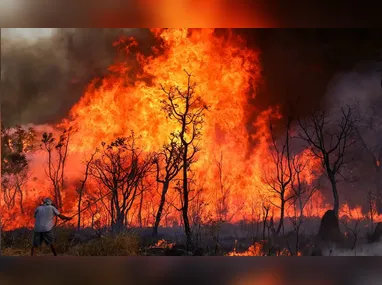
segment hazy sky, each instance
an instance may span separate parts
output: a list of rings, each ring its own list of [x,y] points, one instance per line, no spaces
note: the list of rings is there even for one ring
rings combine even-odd
[[[55,29],[53,28],[4,28],[2,29],[1,30],[1,36],[2,38],[11,39],[21,38],[30,40],[31,41],[36,41],[44,37],[48,37],[52,35],[52,34]]]

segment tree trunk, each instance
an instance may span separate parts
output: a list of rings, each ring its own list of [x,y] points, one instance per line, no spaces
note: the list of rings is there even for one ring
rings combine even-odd
[[[78,207],[77,205],[78,210],[77,208],[78,212],[78,218],[77,229],[79,232],[81,225],[80,226],[81,221],[81,207],[82,195],[83,189],[80,189],[79,194]]]
[[[381,184],[382,186],[381,179],[381,173],[380,168],[381,168],[380,164],[376,164],[375,167],[376,173],[376,177],[375,181],[376,185],[376,206],[378,214],[378,215],[382,214],[382,189]]]
[[[337,187],[334,175],[329,175],[329,179],[332,187],[333,197],[334,198],[333,205],[333,210],[337,218],[338,218],[339,208],[339,199]]]
[[[17,186],[19,194],[20,194],[20,205],[21,213],[24,214],[23,201],[23,194],[22,190],[20,186]]]
[[[263,240],[265,240],[265,232],[267,224],[268,214],[268,209],[265,209],[265,213],[263,219]]]
[[[183,163],[184,161],[183,170],[183,205],[182,210],[184,225],[187,242],[186,244],[187,250],[192,246],[191,232],[189,220],[188,216],[189,200],[188,189],[187,160],[187,148],[186,146],[185,151],[183,157]]]
[[[156,216],[155,223],[153,229],[153,238],[156,238],[158,234],[158,229],[162,215],[162,212],[164,207],[166,195],[167,192],[169,187],[169,182],[165,181],[167,182],[163,183],[162,190],[161,198],[158,210]]]
[[[114,207],[115,201],[115,194],[113,190],[113,195],[110,202],[111,203],[110,207],[111,211],[110,215],[111,221],[110,225],[111,224],[112,231],[114,231],[116,222],[115,211],[115,205]]]
[[[141,229],[143,227],[142,220],[142,209],[144,197],[143,196],[143,192],[142,190],[140,197],[141,195],[140,200],[140,201],[138,213],[138,221]]]
[[[264,218],[263,221],[263,231],[262,236],[263,234],[263,240],[265,240],[265,236],[266,224],[266,218]]]
[[[62,207],[62,200],[59,186],[58,186],[56,182],[54,188],[56,189],[54,190],[55,194],[55,199],[54,197],[55,203],[58,207],[60,210]]]
[[[94,228],[94,215],[92,212],[91,226],[92,231]]]
[[[295,255],[298,256],[299,248],[300,229],[300,225],[301,224],[297,225],[296,230],[296,237],[295,252],[296,250]]]
[[[304,211],[303,202],[302,204],[301,194],[299,194],[298,200],[299,200],[300,220],[302,220],[304,216],[303,209]]]
[[[277,236],[280,232],[283,226],[284,218],[285,204],[284,193],[281,198],[280,213],[280,219],[279,224],[277,228],[276,232]]]
[[[124,227],[125,215],[123,213],[119,212],[118,211],[117,215],[113,230],[113,232],[118,234],[123,232]]]

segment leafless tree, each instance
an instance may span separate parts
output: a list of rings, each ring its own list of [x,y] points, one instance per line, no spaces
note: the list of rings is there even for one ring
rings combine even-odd
[[[34,149],[35,131],[30,127],[27,131],[20,126],[16,126],[15,128],[7,128],[1,125],[1,183],[3,195],[3,200],[10,211],[15,206],[18,196],[18,202],[21,212],[24,213],[23,201],[24,191],[23,187],[30,178],[30,174],[26,154]]]
[[[299,251],[300,239],[300,230],[302,225],[304,221],[304,209],[306,205],[314,194],[319,189],[316,185],[307,183],[309,182],[303,180],[303,172],[308,172],[307,165],[308,161],[299,155],[293,155],[292,161],[293,173],[292,182],[291,186],[294,193],[292,201],[293,211],[293,216],[289,217],[294,229],[296,235],[295,254],[297,255]],[[313,172],[308,174],[313,175]]]
[[[52,133],[44,133],[42,137],[42,147],[47,151],[48,157],[48,167],[46,173],[52,184],[53,188],[53,192],[55,203],[60,209],[62,206],[62,193],[61,193],[65,186],[65,171],[66,161],[68,154],[68,147],[72,136],[75,130],[71,127],[64,130],[62,136],[61,134],[57,142]]]
[[[192,186],[189,186],[190,192],[194,192],[194,195],[190,199],[190,205],[191,227],[191,232],[195,238],[196,244],[197,247],[202,241],[202,234],[203,218],[205,215],[205,209],[208,204],[206,200],[203,196],[203,185],[198,185],[195,180],[195,175],[193,172],[193,177],[191,178],[191,182]]]
[[[9,210],[13,209],[13,208],[15,205],[16,193],[17,193],[15,188],[13,184],[8,177],[6,178],[3,177],[2,180],[2,184],[3,200],[4,204],[7,208]]]
[[[153,185],[152,181],[148,179],[141,179],[139,187],[139,197],[138,212],[137,216],[138,220],[138,223],[140,227],[145,227],[147,226],[149,222],[150,216],[145,216],[142,215],[142,211],[143,211],[145,207],[146,209],[149,202],[145,195],[146,194],[147,195],[149,190],[152,189]],[[150,168],[150,172],[156,172],[151,170]],[[148,212],[147,211],[147,215],[150,213]],[[154,158],[151,160],[154,161]],[[146,207],[143,206],[146,205]]]
[[[100,211],[99,206],[97,203],[97,202],[96,198],[91,195],[85,200],[85,202],[86,208],[90,215],[91,219],[91,225],[90,223],[91,229],[94,229],[95,223],[95,217]]]
[[[329,117],[330,114],[325,111],[319,111],[315,112],[307,119],[299,119],[300,132],[298,136],[307,143],[314,155],[321,160],[322,165],[331,184],[334,201],[333,210],[338,218],[339,204],[339,199],[337,186],[338,176],[343,177],[341,170],[348,162],[346,156],[349,150],[350,146],[354,144],[354,126],[352,118],[352,109],[348,107],[345,109],[341,107],[341,119],[334,127]]]
[[[177,198],[176,195],[173,195],[169,197],[168,196],[166,200],[167,202],[164,207],[162,213],[163,218],[164,216],[165,225],[168,226],[169,215],[172,214],[173,206],[174,205]]]
[[[25,214],[24,213],[23,201],[24,193],[23,189],[30,177],[29,169],[26,167],[19,171],[11,174],[6,174],[2,179],[2,188],[4,201],[9,211],[15,206],[17,196],[19,197],[18,202],[20,209],[21,213]]]
[[[221,220],[227,221],[228,217],[227,215],[228,213],[228,200],[231,189],[230,185],[226,185],[227,183],[227,178],[225,174],[224,176],[223,169],[223,153],[220,154],[220,159],[216,162],[218,170],[219,180],[219,187],[217,187],[216,200],[216,210],[218,218]]]
[[[140,228],[144,227],[143,226],[142,213],[144,198],[145,187],[143,185],[143,180],[141,180],[140,183],[139,199],[138,214],[138,223]]]
[[[276,235],[278,235],[283,228],[286,203],[293,198],[293,194],[290,190],[293,176],[292,159],[290,147],[290,141],[291,137],[290,133],[291,123],[291,118],[287,119],[284,138],[278,143],[275,136],[274,127],[269,117],[269,126],[271,138],[270,145],[269,143],[271,158],[272,158],[270,167],[263,176],[263,179],[273,193],[278,197],[280,204],[275,204],[270,201],[272,205],[280,210],[280,220],[276,230]]]
[[[139,193],[139,188],[140,182],[145,176],[149,169],[151,164],[151,157],[143,157],[143,151],[138,148],[136,144],[136,138],[133,132],[132,135],[126,138],[119,138],[110,144],[102,143],[102,147],[100,151],[100,157],[94,160],[91,166],[91,175],[97,179],[111,194],[110,204],[111,222],[112,230],[117,233],[122,231],[125,224],[126,217]]]
[[[377,214],[375,210],[376,206],[376,202],[375,195],[373,195],[373,191],[369,189],[367,197],[368,211],[367,218],[369,221],[369,235],[371,235],[373,233],[374,229],[374,219],[376,215]]]
[[[179,136],[173,133],[170,137],[170,143],[166,144],[157,154],[153,162],[156,164],[156,181],[162,185],[161,197],[158,209],[156,213],[155,219],[155,223],[153,229],[153,237],[156,238],[158,233],[158,229],[162,215],[163,210],[166,200],[166,195],[170,185],[170,183],[178,174],[182,168],[182,156],[183,150],[179,140]]]
[[[361,107],[361,103],[357,100],[354,107],[355,111],[353,116],[356,122],[355,127],[356,134],[358,139],[361,143],[362,148],[365,150],[369,158],[370,165],[372,165],[375,172],[374,181],[376,188],[376,203],[378,214],[382,214],[382,164],[381,166],[382,158],[382,118],[380,110],[382,106],[382,100],[378,98],[377,102],[373,102],[370,107],[365,109]]]
[[[85,168],[84,177],[81,181],[80,179],[80,186],[77,190],[77,192],[79,196],[78,203],[77,207],[78,213],[77,230],[79,231],[81,226],[81,205],[84,192],[84,188],[88,178],[89,174],[90,167],[95,155],[96,155],[97,151],[98,150],[96,150],[85,163]]]
[[[202,134],[201,131],[204,121],[204,113],[207,107],[203,102],[200,96],[196,95],[196,84],[191,82],[191,74],[186,71],[187,77],[187,86],[186,90],[182,90],[178,87],[171,87],[167,91],[163,85],[162,90],[166,95],[166,99],[162,101],[164,110],[170,119],[175,121],[179,126],[180,130],[177,134],[180,140],[182,151],[182,173],[183,179],[181,191],[182,191],[182,212],[185,231],[187,239],[187,247],[192,245],[191,229],[188,215],[189,207],[189,200],[188,173],[192,164],[196,161],[195,155],[199,150],[198,142]]]
[[[270,208],[271,207],[270,204],[263,204],[262,207],[262,211],[263,227],[262,239],[265,240],[266,238],[266,234],[267,222],[269,214]],[[269,235],[269,229],[268,231],[268,237]]]
[[[4,199],[0,199],[0,202],[4,201],[9,206],[14,206],[17,194],[19,194],[19,203],[21,212],[23,212],[23,186],[29,177],[28,172],[28,162],[26,154],[34,149],[35,131],[31,128],[26,130],[20,126],[17,126],[13,128],[9,128],[1,124],[1,189],[4,195]],[[4,215],[0,212],[0,256],[1,254],[1,243],[3,228],[8,221],[4,221]],[[2,203],[0,203],[0,211],[4,211]],[[6,198],[9,198],[8,203]]]
[[[348,231],[353,235],[353,242],[351,248],[353,250],[355,249],[359,233],[360,233],[360,225],[365,219],[365,218],[362,213],[358,211],[355,207],[354,202],[349,204],[353,207],[353,211],[349,208],[348,208],[342,213],[348,216],[348,218],[345,217],[341,219],[341,222],[347,230]]]

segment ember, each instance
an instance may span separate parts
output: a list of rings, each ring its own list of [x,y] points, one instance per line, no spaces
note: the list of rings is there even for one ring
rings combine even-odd
[[[249,247],[247,251],[239,253],[236,250],[235,248],[234,251],[227,254],[229,256],[265,256],[265,253],[263,253],[263,245],[260,243],[255,243]]]
[[[176,244],[174,243],[172,243],[167,241],[163,239],[159,240],[158,241],[155,245],[153,245],[148,248],[158,248],[169,249],[174,248],[172,247]]]

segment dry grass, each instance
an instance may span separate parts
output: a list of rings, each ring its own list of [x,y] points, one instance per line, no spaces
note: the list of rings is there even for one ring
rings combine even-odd
[[[108,236],[104,237],[85,243],[77,245],[71,248],[68,254],[76,256],[134,256],[139,255],[140,249],[139,238],[134,234],[127,233],[129,234],[121,234],[114,236]]]
[[[140,251],[140,241],[137,235],[130,233],[126,233],[112,236],[112,235],[99,238],[87,242],[75,244],[73,236],[74,230],[67,228],[57,228],[55,231],[56,240],[54,244],[58,255],[75,256],[130,256],[139,255]],[[30,254],[33,232],[27,230],[16,235],[6,235],[3,240],[2,249],[2,254],[5,256],[29,256]],[[52,252],[48,246],[44,245],[37,250],[37,256],[51,256]]]

